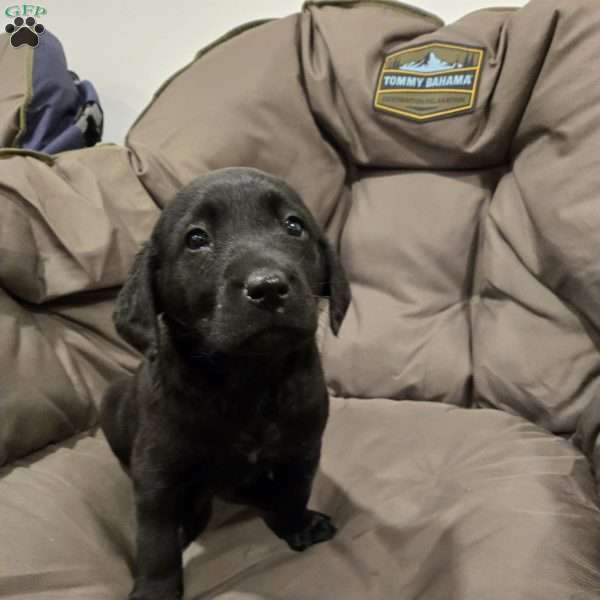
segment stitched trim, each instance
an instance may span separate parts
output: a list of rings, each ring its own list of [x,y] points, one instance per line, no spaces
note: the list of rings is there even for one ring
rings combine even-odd
[[[319,7],[320,6],[336,6],[342,8],[352,8],[358,5],[375,5],[386,6],[412,16],[419,16],[425,18],[441,28],[445,25],[444,21],[436,15],[422,9],[401,2],[397,2],[393,0],[306,0],[302,7],[303,11],[311,6]]]
[[[162,83],[154,94],[151,100],[131,125],[125,137],[124,145],[129,148],[129,137],[132,130],[145,115],[153,105],[158,98],[170,83],[187,69],[191,67],[203,56],[214,48],[248,30],[272,21],[277,19],[262,19],[248,22],[237,27],[229,31],[198,51],[190,62],[178,70]]]
[[[54,164],[54,159],[53,155],[48,154],[31,150],[19,148],[2,148],[0,151],[0,159],[9,158],[16,155],[27,156],[33,157],[46,163],[50,165]]]

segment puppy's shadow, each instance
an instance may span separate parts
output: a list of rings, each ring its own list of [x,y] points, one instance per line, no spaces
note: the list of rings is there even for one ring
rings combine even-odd
[[[421,553],[423,560],[418,564],[418,557],[406,555],[403,549],[410,540],[414,556],[414,541],[425,527],[423,521],[403,525],[401,516],[371,509],[355,499],[350,491],[328,474],[320,471],[317,477],[310,506],[331,516],[339,531],[333,540],[315,546],[302,553],[294,552],[271,532],[252,509],[219,502],[215,505],[215,517],[207,530],[184,553],[186,600],[228,599],[234,592],[236,600],[330,600],[343,592],[344,600],[392,600],[396,599],[462,600],[455,558],[458,554],[451,529],[440,525],[445,530],[426,536],[437,539],[434,547],[425,546]],[[278,589],[277,580],[288,575],[295,580],[306,577],[306,584],[297,595]],[[326,597],[310,592],[311,588],[322,590],[321,583],[314,580],[315,574],[322,571],[325,564],[332,582],[330,595]],[[334,587],[340,581],[340,590]]]

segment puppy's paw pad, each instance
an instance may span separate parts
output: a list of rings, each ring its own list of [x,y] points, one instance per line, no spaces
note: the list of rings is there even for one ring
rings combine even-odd
[[[175,596],[162,596],[151,595],[153,596],[136,594],[137,595],[132,595],[128,596],[128,600],[180,600],[183,598],[181,595]]]
[[[128,600],[181,600],[183,597],[183,585],[178,576],[174,578],[170,577],[162,581],[156,580],[153,584],[136,582],[133,589],[128,596]]]
[[[337,530],[331,521],[330,517],[321,513],[309,511],[309,520],[308,524],[304,530],[286,536],[285,539],[291,549],[298,551],[303,551],[315,544],[327,541],[333,538]]]
[[[128,600],[180,600],[184,597],[181,593],[173,595],[174,594],[166,595],[161,592],[156,593],[152,592],[138,591],[134,591],[128,596]]]

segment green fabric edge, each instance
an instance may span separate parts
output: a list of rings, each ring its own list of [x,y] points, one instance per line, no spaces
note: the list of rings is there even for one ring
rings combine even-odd
[[[206,46],[202,48],[196,53],[191,61],[179,69],[165,80],[159,87],[153,95],[150,101],[131,125],[125,137],[124,144],[128,148],[129,137],[132,130],[145,115],[149,110],[157,99],[171,82],[186,70],[191,67],[203,56],[216,47],[229,40],[248,30],[273,21],[277,19],[264,19],[254,20],[241,25],[230,30]]]
[[[491,6],[489,7],[484,7],[480,9],[476,9],[466,14],[471,14],[479,12],[516,12],[520,11],[523,7],[517,6]]]
[[[437,26],[441,27],[445,26],[445,22],[441,18],[434,14],[414,6],[393,0],[306,0],[302,7],[303,11],[312,6],[316,7],[323,6],[336,6],[342,8],[352,8],[356,6],[371,5],[376,5],[385,6],[413,16],[420,16],[430,21]]]
[[[128,150],[125,146],[112,142],[102,142],[92,146],[88,147],[65,150],[52,154],[26,149],[14,147],[4,148],[0,148],[0,159],[6,159],[15,156],[26,156],[37,159],[49,165],[53,165],[58,157],[71,152],[79,152],[92,149],[103,148],[109,149],[114,148],[120,148]]]
[[[54,155],[46,154],[46,153],[20,148],[13,147],[9,148],[0,148],[0,159],[10,158],[14,156],[28,156],[40,160],[45,163],[51,165],[55,162]]]

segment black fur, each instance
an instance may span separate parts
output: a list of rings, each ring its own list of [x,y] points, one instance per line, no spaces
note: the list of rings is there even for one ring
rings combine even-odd
[[[137,572],[131,600],[171,600],[182,596],[181,548],[200,533],[210,518],[212,497],[217,496],[258,507],[269,527],[296,551],[331,538],[336,531],[328,516],[306,509],[320,456],[321,440],[328,414],[328,397],[315,341],[318,296],[330,296],[330,325],[336,335],[351,297],[346,279],[334,252],[296,193],[280,180],[254,169],[232,168],[212,172],[182,189],[162,214],[150,238],[138,257],[116,303],[115,324],[121,336],[146,355],[134,377],[113,384],[104,397],[100,422],[113,451],[133,479],[137,519]],[[297,218],[305,224],[298,236]],[[191,250],[198,239],[205,245]]]

